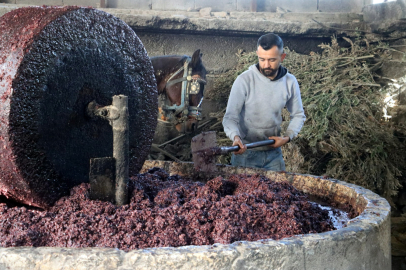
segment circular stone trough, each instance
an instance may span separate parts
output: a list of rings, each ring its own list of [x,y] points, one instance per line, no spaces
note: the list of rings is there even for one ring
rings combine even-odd
[[[116,269],[120,270],[141,269],[262,269],[309,269],[313,270],[322,269],[391,269],[390,220],[390,206],[386,200],[371,191],[355,185],[332,179],[324,179],[314,176],[289,173],[279,173],[257,169],[232,167],[219,165],[217,175],[224,176],[243,173],[249,174],[260,173],[276,181],[288,181],[298,189],[313,196],[330,200],[338,205],[351,205],[358,216],[350,220],[346,227],[338,230],[315,234],[300,235],[276,241],[268,239],[250,242],[246,241],[238,241],[228,245],[216,244],[208,246],[193,246],[139,249],[128,252],[110,248],[52,248],[44,247],[34,248],[30,247],[0,248],[0,269],[27,269],[56,270],[60,269],[93,270]],[[195,175],[192,163],[179,163],[159,161],[146,161],[141,172],[144,172],[154,167],[160,167],[173,174],[203,178],[209,176]]]

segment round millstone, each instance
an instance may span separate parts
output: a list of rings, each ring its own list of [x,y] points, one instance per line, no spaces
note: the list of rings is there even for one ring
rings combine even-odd
[[[156,126],[157,104],[157,92],[153,68],[143,45],[132,29],[118,18],[99,10],[75,7],[48,7],[43,6],[16,9],[0,17],[0,193],[19,202],[44,208],[48,207],[60,197],[68,193],[70,188],[82,182],[88,182],[90,158],[111,157],[113,152],[113,135],[111,127],[107,120],[88,117],[86,111],[88,103],[94,100],[102,106],[111,105],[113,95],[126,95],[129,99],[130,153],[130,174],[139,173],[149,151]]]

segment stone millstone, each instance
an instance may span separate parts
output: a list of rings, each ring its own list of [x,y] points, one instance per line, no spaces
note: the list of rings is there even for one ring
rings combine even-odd
[[[102,106],[111,105],[113,96],[121,94],[129,97],[130,139],[130,174],[139,173],[149,151],[156,126],[157,104],[157,92],[153,68],[143,45],[132,29],[119,19],[99,10],[75,7],[44,7],[23,8],[12,11],[0,17],[0,193],[17,201],[30,205],[46,208],[53,204],[60,197],[68,193],[70,188],[80,183],[89,181],[89,159],[112,156],[113,146],[112,129],[107,120],[90,118],[86,114],[86,108],[89,102],[94,100]]]

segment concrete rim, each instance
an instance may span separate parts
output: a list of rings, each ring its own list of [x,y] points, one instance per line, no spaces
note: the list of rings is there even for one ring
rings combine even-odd
[[[194,246],[151,248],[130,251],[126,252],[111,248],[56,248],[44,247],[34,248],[30,247],[0,248],[0,269],[7,269],[118,269],[122,270],[133,269],[280,269],[391,269],[390,234],[390,205],[386,200],[369,190],[358,186],[333,179],[325,179],[315,176],[286,173],[265,172],[261,170],[226,166],[218,166],[219,174],[238,173],[246,173],[250,174],[261,172],[265,175],[272,175],[278,181],[290,181],[294,186],[301,185],[304,192],[312,188],[319,191],[329,189],[329,192],[334,192],[341,198],[350,199],[356,205],[362,205],[363,209],[361,214],[348,222],[348,226],[338,230],[316,234],[298,235],[278,241],[267,239],[252,242],[244,241],[238,241],[228,245],[216,244],[208,246]],[[187,175],[193,171],[193,163],[178,163],[159,161],[146,161],[141,173],[153,167],[161,167],[173,174]]]

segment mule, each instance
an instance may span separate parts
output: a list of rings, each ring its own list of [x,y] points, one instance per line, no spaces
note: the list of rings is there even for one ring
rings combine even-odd
[[[151,61],[154,69],[154,73],[156,78],[159,97],[159,113],[158,120],[174,125],[177,131],[183,133],[192,133],[197,129],[199,120],[201,120],[201,106],[204,94],[204,88],[206,84],[206,69],[203,64],[201,59],[202,55],[199,49],[194,52],[192,57],[184,55],[172,55],[151,57]]]

